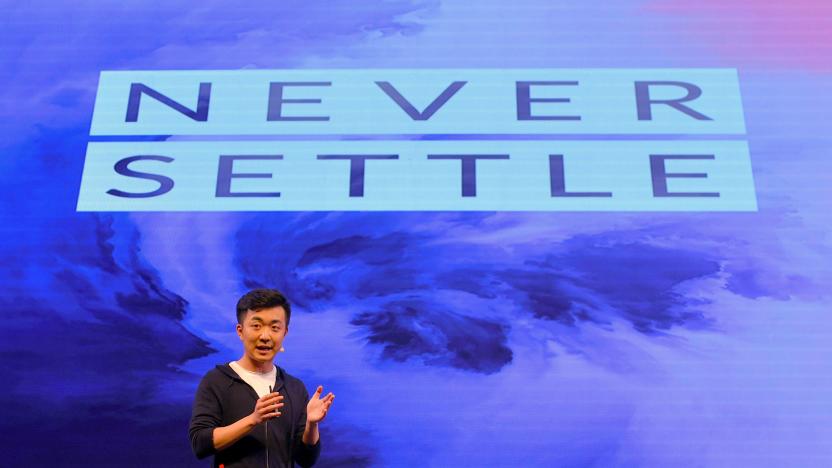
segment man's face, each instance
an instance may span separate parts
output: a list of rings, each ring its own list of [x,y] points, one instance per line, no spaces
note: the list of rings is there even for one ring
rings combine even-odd
[[[251,360],[262,363],[267,362],[272,362],[276,354],[280,349],[287,332],[285,311],[281,306],[253,311],[249,310],[244,317],[243,323],[237,325],[238,335],[243,342],[245,353]]]

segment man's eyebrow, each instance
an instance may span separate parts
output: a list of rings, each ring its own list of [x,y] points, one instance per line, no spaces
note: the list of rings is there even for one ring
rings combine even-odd
[[[258,317],[252,317],[251,319],[252,321],[256,321],[261,323],[265,323],[265,322],[262,318]],[[270,324],[273,324],[277,323],[282,324],[283,322],[281,321],[283,320],[277,319],[270,321]]]

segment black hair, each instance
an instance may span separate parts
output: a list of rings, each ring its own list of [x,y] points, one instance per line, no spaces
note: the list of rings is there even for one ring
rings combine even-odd
[[[264,309],[276,307],[283,307],[286,317],[286,327],[288,327],[291,313],[291,307],[286,297],[279,291],[272,289],[255,289],[248,292],[241,297],[237,303],[236,310],[238,324],[242,324],[245,316],[248,311],[258,311]]]

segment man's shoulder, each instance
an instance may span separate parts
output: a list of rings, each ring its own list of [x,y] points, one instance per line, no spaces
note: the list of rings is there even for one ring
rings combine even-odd
[[[291,390],[294,392],[306,392],[306,386],[301,379],[287,372],[284,368],[277,366],[277,374],[279,378],[283,380],[283,385],[285,385],[287,389]]]
[[[218,384],[227,383],[236,378],[236,374],[228,364],[219,364],[209,370],[203,375],[202,380],[203,384]]]

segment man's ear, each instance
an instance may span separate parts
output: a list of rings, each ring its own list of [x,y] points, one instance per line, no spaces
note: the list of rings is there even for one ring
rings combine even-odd
[[[242,332],[243,328],[241,324],[238,323],[236,326],[236,331],[241,341],[243,339]]]

